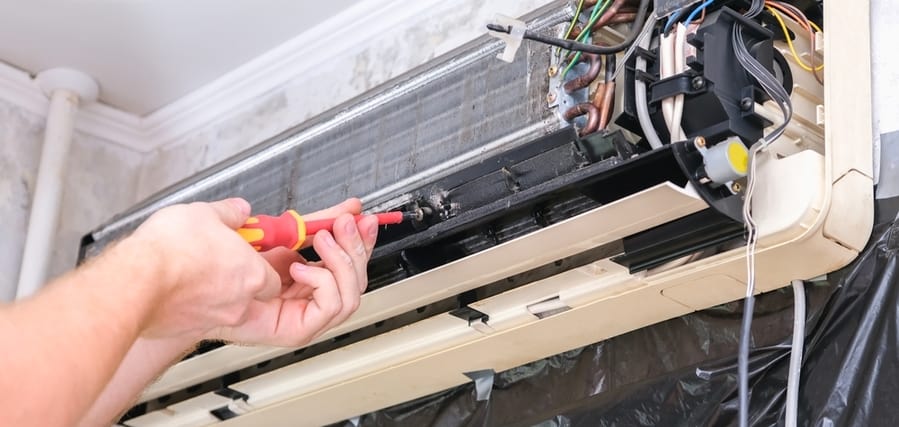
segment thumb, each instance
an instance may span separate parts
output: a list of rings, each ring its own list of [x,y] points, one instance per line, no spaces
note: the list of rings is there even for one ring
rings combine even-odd
[[[220,220],[228,227],[236,230],[245,224],[250,215],[251,207],[247,201],[241,198],[232,198],[210,203],[208,204],[216,213]]]

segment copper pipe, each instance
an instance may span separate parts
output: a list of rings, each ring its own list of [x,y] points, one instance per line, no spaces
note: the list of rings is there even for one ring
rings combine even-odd
[[[615,0],[611,5],[596,22],[592,27],[593,31],[597,31],[609,23],[610,20],[617,14],[619,10],[628,0]]]
[[[571,122],[575,118],[587,114],[587,124],[578,132],[581,137],[595,132],[599,126],[600,118],[600,111],[592,104],[588,102],[578,104],[564,112],[563,116],[566,121]]]
[[[625,23],[629,23],[633,22],[636,18],[636,12],[620,12],[617,14],[607,22],[607,25]]]
[[[597,85],[592,101],[592,104],[597,108],[601,110],[604,103],[605,90],[606,82],[602,82]]]
[[[602,67],[602,62],[599,55],[588,53],[583,53],[582,58],[589,62],[589,68],[586,73],[569,81],[564,84],[564,88],[567,93],[571,93],[589,86],[599,75]]]
[[[606,129],[611,118],[612,106],[615,95],[615,81],[611,81],[604,84],[604,90],[603,103],[600,112],[600,118],[598,130],[602,130]]]
[[[621,12],[621,11],[606,22],[606,25],[611,25],[625,23],[629,23],[633,22],[636,18],[636,12]],[[572,31],[568,39],[577,39],[580,35],[582,28],[577,25]]]

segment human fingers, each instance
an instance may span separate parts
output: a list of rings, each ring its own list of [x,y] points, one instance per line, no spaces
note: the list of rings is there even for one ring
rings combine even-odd
[[[263,281],[259,286],[254,295],[254,299],[262,301],[266,301],[281,295],[283,283],[282,279],[278,272],[267,262],[260,260],[264,273]]]
[[[227,199],[208,203],[208,205],[216,214],[223,223],[230,228],[236,230],[245,224],[250,215],[251,210],[251,206],[246,200],[239,198],[231,198]]]
[[[347,213],[355,215],[361,213],[362,205],[361,201],[357,198],[350,198],[338,204],[328,208],[304,215],[304,218],[310,220],[335,218],[342,214]]]
[[[367,255],[370,258],[376,243],[379,229],[379,225],[376,217],[372,216],[368,216],[357,224],[359,228],[360,235],[363,241]]]
[[[343,321],[358,308],[361,293],[358,274],[352,257],[340,246],[329,232],[321,231],[315,235],[313,244],[316,251],[322,259],[323,264],[333,275],[342,303],[341,311],[335,317],[329,326],[333,327]],[[340,224],[347,220],[343,219]]]
[[[297,285],[312,290],[310,298],[299,298],[283,299],[282,312],[279,322],[279,328],[285,328],[275,332],[281,338],[290,341],[301,341],[317,335],[328,327],[332,322],[343,310],[343,300],[340,294],[336,279],[330,270],[322,267],[312,267],[298,263],[291,266],[290,273]]]
[[[333,236],[344,252],[350,256],[352,264],[356,274],[356,282],[360,294],[363,293],[367,283],[367,265],[370,254],[360,233],[360,229],[353,217],[346,215],[342,215],[337,219],[335,223]],[[370,226],[371,219],[366,218],[359,222],[365,222],[366,227]]]
[[[342,214],[350,214],[355,215],[361,213],[362,205],[360,200],[356,198],[350,198],[336,205],[326,209],[303,215],[304,221],[336,218]],[[307,239],[302,246],[302,248],[306,248],[312,245],[312,239]]]
[[[293,282],[289,270],[290,266],[296,262],[301,262],[305,263],[305,259],[297,252],[288,248],[282,247],[277,247],[259,254],[274,268],[281,280],[282,286],[290,286]]]

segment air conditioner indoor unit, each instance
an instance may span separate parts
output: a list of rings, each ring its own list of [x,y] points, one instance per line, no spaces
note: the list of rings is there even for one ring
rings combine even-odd
[[[176,365],[147,390],[123,422],[127,426],[274,425],[321,425],[344,420],[471,381],[466,372],[501,371],[655,323],[744,297],[747,285],[746,232],[743,213],[747,148],[784,121],[779,108],[741,67],[731,49],[736,25],[756,58],[790,94],[793,114],[782,135],[757,155],[752,210],[759,237],[755,254],[756,292],[765,292],[839,269],[854,259],[870,237],[873,213],[869,48],[868,22],[868,1],[827,1],[822,32],[809,41],[799,23],[786,19],[782,26],[767,13],[754,20],[742,18],[740,1],[716,3],[682,37],[659,37],[667,20],[650,13],[649,24],[612,23],[597,30],[596,40],[613,45],[636,33],[639,47],[610,56],[593,55],[564,71],[569,56],[544,44],[525,40],[510,63],[500,61],[507,43],[486,35],[361,97],[162,192],[84,238],[81,258],[89,257],[132,229],[157,208],[174,203],[239,196],[249,199],[257,212],[276,213],[291,208],[307,212],[359,195],[369,211],[430,209],[427,220],[383,230],[369,269],[370,286],[357,313],[304,349],[209,345]],[[522,19],[533,35],[562,36],[575,11],[570,2],[553,2]],[[822,85],[796,61],[818,63],[827,56]],[[498,26],[515,35],[522,24],[502,18]],[[681,48],[685,63],[665,62]],[[309,164],[329,164],[327,170],[304,167]],[[786,45],[784,33],[796,36]],[[663,144],[651,143],[653,132]]]

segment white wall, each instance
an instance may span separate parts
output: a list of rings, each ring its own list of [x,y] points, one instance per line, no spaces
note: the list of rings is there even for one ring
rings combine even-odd
[[[0,194],[3,198],[0,208],[0,220],[5,230],[0,240],[0,301],[8,301],[14,297],[26,231],[31,194],[34,185],[43,133],[43,118],[28,112],[15,105],[0,99]]]
[[[143,159],[139,153],[76,131],[72,144],[57,239],[50,264],[50,276],[54,277],[71,269],[76,263],[80,238],[90,230],[136,202],[137,174]],[[0,302],[14,299],[33,188],[35,183],[44,131],[44,117],[0,98],[0,194],[5,197],[0,206],[0,221],[5,227],[0,243]]]

